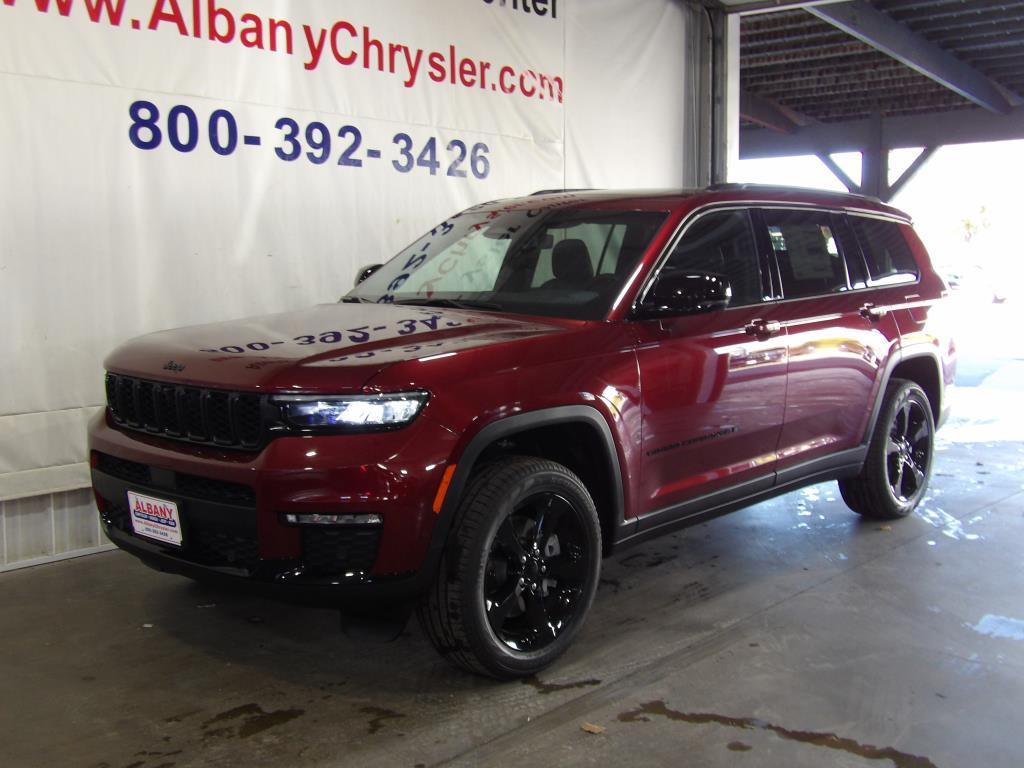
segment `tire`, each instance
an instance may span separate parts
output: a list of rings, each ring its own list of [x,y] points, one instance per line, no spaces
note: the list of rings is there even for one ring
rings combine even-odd
[[[839,481],[840,492],[847,505],[856,513],[872,519],[893,519],[905,517],[915,509],[925,495],[933,464],[935,427],[932,410],[926,393],[914,382],[896,379],[887,384],[884,400],[870,443],[867,457],[859,476]]]
[[[436,649],[456,665],[472,672],[502,680],[535,674],[556,660],[569,646],[582,626],[597,589],[601,556],[600,522],[589,492],[576,475],[558,463],[532,457],[507,456],[477,471],[470,480],[458,507],[437,579],[418,609],[419,620]]]

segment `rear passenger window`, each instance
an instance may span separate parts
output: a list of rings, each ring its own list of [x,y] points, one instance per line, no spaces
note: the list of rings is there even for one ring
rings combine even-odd
[[[763,292],[755,242],[748,212],[743,210],[713,212],[700,217],[688,228],[676,246],[662,270],[662,275],[674,272],[697,273],[707,273],[725,276],[729,280],[732,293],[730,307],[763,301]]]
[[[783,291],[786,298],[798,298],[847,290],[849,286],[846,268],[833,228],[832,219],[828,213],[804,211],[784,211],[767,209],[763,212],[768,235],[780,269]]]
[[[898,224],[894,222],[858,216],[850,216],[849,220],[860,244],[868,269],[871,280],[874,284],[895,284],[915,281],[920,275],[909,246]]]

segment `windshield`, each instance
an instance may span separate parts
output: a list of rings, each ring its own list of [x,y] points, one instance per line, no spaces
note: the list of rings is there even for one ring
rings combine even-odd
[[[350,292],[346,298],[381,303],[408,303],[490,309],[506,312],[591,320],[603,319],[623,284],[665,218],[665,212],[570,210],[540,210],[467,211],[448,219],[405,250]]]

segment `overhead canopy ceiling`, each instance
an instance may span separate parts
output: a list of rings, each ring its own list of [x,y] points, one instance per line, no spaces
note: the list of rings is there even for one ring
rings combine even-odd
[[[754,0],[722,0],[729,12],[740,12],[741,158],[826,153],[871,148],[932,147],[944,144],[1024,138],[1024,24],[1024,0],[855,0],[832,2],[798,2]]]

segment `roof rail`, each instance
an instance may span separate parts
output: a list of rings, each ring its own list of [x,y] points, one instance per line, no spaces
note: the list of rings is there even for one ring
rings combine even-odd
[[[838,197],[859,197],[878,202],[883,202],[879,197],[850,191],[833,191],[818,188],[780,184],[740,182],[715,183],[706,187],[706,191],[772,191],[783,192],[787,191],[800,192],[812,192],[816,194],[832,195]]]
[[[547,194],[579,192],[586,191],[593,191],[595,188],[571,188],[567,189],[544,189],[533,192],[528,196],[535,196]]]

